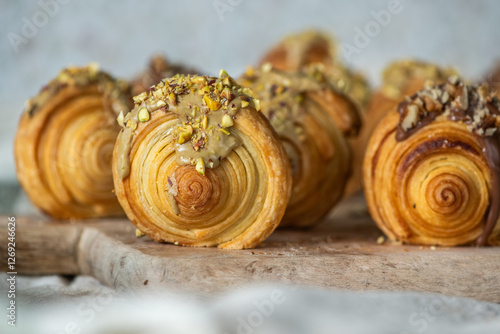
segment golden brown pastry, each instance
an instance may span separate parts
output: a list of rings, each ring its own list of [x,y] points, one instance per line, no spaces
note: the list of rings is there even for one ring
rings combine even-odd
[[[327,34],[318,31],[310,30],[305,31],[287,37],[265,55],[259,64],[262,65],[268,63],[272,64],[275,69],[283,71],[298,71],[310,67],[320,67],[320,71],[324,72],[332,85],[348,95],[362,107],[365,107],[369,100],[371,92],[367,81],[360,73],[354,72],[346,67],[337,57],[337,47],[333,38]]]
[[[487,84],[478,86],[466,85],[453,75],[446,83],[427,87],[389,110],[372,135],[366,152],[363,171],[366,196],[371,215],[377,224],[390,239],[415,244],[453,246],[471,243],[481,245],[494,242],[492,233],[499,219],[500,189],[500,141],[498,130],[500,123],[500,101],[489,92]]]
[[[119,128],[116,124],[116,117],[120,111],[128,111],[132,104],[132,100],[128,86],[125,82],[114,79],[98,69],[96,64],[84,68],[72,67],[62,70],[56,78],[43,88],[38,95],[28,101],[18,127],[15,143],[15,157],[18,179],[31,201],[44,212],[56,218],[84,218],[123,215],[123,211],[120,206],[113,191],[113,183],[111,169],[112,152]]]
[[[176,74],[192,74],[199,73],[194,69],[177,64],[170,64],[163,55],[154,55],[150,60],[149,64],[146,70],[133,79],[130,83],[132,89],[132,93],[134,96],[150,89],[150,87],[156,85],[164,78],[173,76]]]
[[[363,126],[358,137],[353,142],[353,149],[354,153],[353,164],[353,172],[346,187],[346,196],[352,195],[361,189],[363,159],[368,141],[373,131],[382,118],[406,96],[410,95],[423,88],[426,81],[431,81],[439,84],[446,81],[449,76],[455,74],[454,70],[447,68],[441,68],[432,64],[419,61],[409,60],[401,60],[393,63],[384,70],[382,80],[382,85],[380,89],[374,93],[370,103],[364,115],[364,119]]]
[[[261,101],[261,109],[279,135],[291,162],[293,182],[292,195],[286,213],[280,226],[308,227],[318,223],[342,197],[344,186],[351,168],[351,153],[347,138],[357,133],[360,125],[360,113],[355,103],[349,98],[332,87],[328,82],[317,80],[318,76],[295,72],[284,72],[273,69],[268,63],[259,70],[249,69],[241,79],[241,84],[251,89],[251,93]]]
[[[193,246],[217,246],[221,248],[241,249],[255,247],[267,238],[279,224],[289,199],[291,188],[290,166],[283,147],[274,131],[259,110],[259,102],[244,93],[242,88],[222,70],[219,78],[200,76],[177,75],[172,78],[163,80],[151,90],[134,97],[135,107],[129,114],[118,120],[123,128],[118,138],[113,157],[113,171],[116,193],[128,217],[139,230],[156,241]]]

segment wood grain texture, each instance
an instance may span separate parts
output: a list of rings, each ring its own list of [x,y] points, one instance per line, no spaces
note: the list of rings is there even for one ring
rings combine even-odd
[[[17,217],[16,245],[17,251],[17,273],[22,274],[76,274],[92,275],[105,284],[118,289],[131,290],[140,288],[153,289],[160,286],[201,295],[208,295],[246,284],[261,282],[281,282],[360,291],[369,290],[389,290],[431,292],[454,296],[470,297],[493,302],[500,302],[500,248],[491,247],[483,248],[462,247],[433,249],[425,247],[389,244],[378,245],[376,240],[382,234],[366,216],[351,217],[346,212],[336,215],[323,225],[309,231],[289,230],[277,230],[261,247],[251,250],[224,250],[212,248],[192,248],[156,243],[147,237],[135,238],[135,227],[127,220],[107,220],[70,223],[24,217]],[[6,242],[0,242],[0,261],[2,268],[6,268]],[[6,223],[0,227],[0,237],[6,241]],[[1,217],[2,221],[7,222],[7,217]]]

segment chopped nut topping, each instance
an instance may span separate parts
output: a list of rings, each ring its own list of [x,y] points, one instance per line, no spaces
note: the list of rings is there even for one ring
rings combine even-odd
[[[407,131],[412,128],[418,123],[419,119],[419,107],[413,104],[408,106],[406,110],[406,114],[401,124],[402,127],[404,131]]]
[[[120,111],[120,112],[117,118],[117,123],[122,127],[124,127],[124,118],[123,111]]]
[[[137,126],[137,122],[131,119],[129,119],[126,124],[126,127],[130,128],[132,130],[136,130]]]
[[[258,99],[253,99],[255,108],[262,111],[266,116],[276,131],[281,135],[302,140],[306,137],[302,132],[298,134],[296,124],[298,119],[303,116],[303,109],[304,95],[308,92],[318,92],[324,89],[334,89],[329,83],[323,80],[318,81],[316,74],[307,71],[303,72],[289,73],[279,71],[274,69],[268,65],[264,65],[260,70],[249,68],[241,79],[242,84],[246,87],[243,91],[253,95]],[[243,108],[248,104],[243,100],[241,105]]]
[[[227,114],[223,116],[222,121],[222,127],[226,128],[229,127],[233,126],[233,120],[231,116]]]
[[[434,83],[441,83],[446,81],[449,76],[455,74],[455,70],[448,68],[441,68],[432,64],[419,61],[409,60],[401,60],[393,63],[384,70],[383,77],[382,92],[387,96],[393,99],[401,99],[404,95],[413,93],[407,91],[413,80],[421,80],[424,84],[424,88],[429,88],[435,85]]]
[[[201,175],[205,176],[205,164],[202,158],[199,158],[196,165],[196,169]]]
[[[104,105],[109,108],[118,116],[120,111],[127,112],[132,108],[130,88],[126,81],[114,79],[108,74],[100,70],[98,63],[91,63],[85,67],[69,67],[62,70],[55,79],[51,80],[48,84],[43,87],[37,95],[26,102],[25,111],[29,116],[33,116],[43,105],[62,89],[66,87],[80,87],[97,84],[99,90],[102,94],[103,100],[111,102]]]
[[[203,99],[205,103],[209,108],[210,110],[215,111],[219,109],[220,109],[221,105],[214,93],[211,97],[209,94],[205,94],[203,98]]]
[[[407,100],[399,104],[400,120],[400,129],[397,138],[405,138],[405,133],[424,125],[439,116],[443,116],[453,121],[458,121],[466,124],[469,130],[481,136],[491,136],[496,133],[500,123],[500,102],[496,96],[490,91],[487,84],[477,85],[466,85],[457,76],[451,76],[446,83],[438,85],[426,87],[412,96]]]
[[[141,122],[147,122],[150,118],[150,116],[148,110],[145,108],[141,108],[139,111],[138,116],[138,120]]]
[[[179,121],[168,134],[173,137],[177,158],[177,163],[181,165],[193,165],[199,170],[200,166],[214,168],[220,164],[221,160],[231,153],[232,149],[240,144],[240,138],[226,129],[235,125],[236,114],[243,107],[260,108],[260,103],[248,95],[253,92],[240,86],[222,69],[218,78],[205,76],[194,76],[179,74],[171,78],[165,78],[149,90],[136,96],[134,109],[123,118],[127,128],[134,130],[137,126],[137,121],[148,122],[154,113],[159,109],[163,112],[171,112],[179,116]]]

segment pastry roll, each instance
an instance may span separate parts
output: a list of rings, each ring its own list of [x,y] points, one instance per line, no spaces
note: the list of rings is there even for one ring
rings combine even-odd
[[[349,98],[335,89],[327,82],[319,81],[305,73],[293,72],[283,72],[273,69],[269,63],[260,70],[249,69],[241,79],[241,84],[251,89],[253,94],[261,101],[261,109],[279,135],[291,162],[293,182],[292,195],[281,226],[307,227],[318,223],[342,197],[345,183],[351,168],[351,153],[347,138],[357,133],[360,125],[360,115],[356,104]]]
[[[116,123],[116,118],[121,111],[128,111],[132,104],[129,87],[125,82],[115,79],[98,69],[96,64],[84,68],[72,67],[65,69],[33,98],[28,101],[18,127],[15,143],[15,158],[18,179],[31,201],[44,212],[56,218],[84,218],[123,215],[123,211],[120,206],[113,191],[113,182],[111,168],[113,147],[120,128]]]
[[[361,189],[362,171],[362,167],[364,155],[368,141],[373,131],[382,118],[406,96],[408,96],[423,88],[426,81],[431,81],[438,84],[445,82],[447,78],[456,73],[451,69],[445,68],[441,68],[435,65],[419,61],[409,60],[396,61],[383,71],[382,87],[374,93],[370,103],[364,115],[364,119],[363,126],[358,137],[353,141],[354,151],[353,173],[346,188],[346,194],[349,195],[354,193]]]
[[[291,192],[291,174],[289,162],[278,137],[259,110],[259,101],[248,96],[224,70],[218,78],[212,77],[179,75],[163,80],[149,91],[134,97],[135,107],[129,114],[118,120],[122,128],[115,147],[113,161],[113,171],[116,194],[128,217],[140,231],[156,241],[189,246],[217,246],[221,248],[241,249],[255,247],[267,238],[278,225],[284,213]]]
[[[376,128],[368,144],[363,171],[366,198],[371,215],[377,224],[390,239],[413,244],[452,246],[474,243],[481,245],[494,243],[493,237],[497,232],[492,233],[498,222],[500,198],[500,145],[498,130],[500,123],[500,101],[490,93],[487,83],[477,86],[463,84],[456,76],[452,76],[445,84],[428,86],[387,111],[387,115]]]
[[[496,96],[500,98],[500,61],[490,70],[485,79],[488,83],[493,91],[496,92]]]
[[[297,34],[290,35],[269,51],[261,60],[260,65],[268,63],[272,64],[275,69],[283,71],[297,71],[308,68],[315,67],[319,67],[320,71],[324,72],[332,85],[349,96],[362,107],[366,106],[369,100],[371,92],[367,81],[361,74],[353,71],[346,67],[337,57],[337,46],[333,38],[327,34],[318,31],[308,30]]]
[[[150,89],[150,87],[157,84],[164,78],[173,76],[176,74],[194,74],[198,71],[178,64],[170,64],[164,56],[160,55],[154,55],[150,60],[149,64],[146,70],[141,73],[130,82],[132,93],[134,96]]]

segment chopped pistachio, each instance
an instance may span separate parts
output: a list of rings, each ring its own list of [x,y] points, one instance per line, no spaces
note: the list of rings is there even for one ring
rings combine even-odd
[[[247,101],[242,100],[241,105],[242,108],[246,108],[249,104],[249,102]]]
[[[147,97],[147,92],[142,92],[142,93],[138,95],[133,97],[134,102],[136,103],[140,103],[144,101]]]
[[[206,104],[209,108],[210,110],[215,111],[221,108],[221,103],[217,101],[208,95],[204,95],[203,99]]]
[[[139,121],[142,122],[146,122],[150,119],[150,115],[147,109],[146,108],[142,108],[139,110],[138,117]]]
[[[263,72],[269,72],[271,71],[273,67],[271,63],[264,63],[266,64],[262,65],[262,68],[261,68]]]
[[[254,105],[256,110],[259,111],[261,110],[260,102],[261,101],[257,99],[253,99]]]
[[[162,100],[159,100],[156,105],[158,106],[156,107],[160,107],[160,108],[166,105],[166,102]]]
[[[123,111],[120,111],[120,112],[117,118],[117,123],[122,127],[124,127],[124,118]]]
[[[448,78],[448,82],[452,84],[452,85],[456,85],[459,79],[457,75],[453,75]]]
[[[205,164],[202,158],[199,158],[196,164],[196,167],[195,167],[199,174],[205,176]]]
[[[159,99],[161,99],[162,95],[163,95],[162,92],[161,88],[158,89],[153,92],[153,94],[154,98]]]
[[[223,128],[221,128],[220,131],[227,135],[230,135],[230,132],[227,130]]]
[[[231,116],[227,114],[225,114],[222,118],[222,127],[226,128],[229,127],[233,126],[233,120]]]
[[[236,85],[236,83],[233,78],[229,77],[225,77],[222,82],[225,86],[231,87]]]
[[[205,77],[201,76],[197,77],[192,81],[195,81],[197,83],[206,84],[207,81]]]
[[[253,92],[250,88],[243,88],[243,93],[251,97],[254,97]]]
[[[99,71],[99,65],[97,62],[93,62],[88,65],[88,69],[89,77],[91,80],[95,80]]]
[[[223,83],[222,82],[218,82],[216,85],[216,88],[219,92],[222,91],[223,87]]]
[[[145,235],[143,232],[138,229],[136,229],[136,233],[135,233],[137,238],[139,238]]]
[[[207,129],[208,121],[208,117],[205,115],[204,114],[202,123],[203,129]]]
[[[177,105],[177,97],[175,93],[170,93],[169,95],[169,99],[173,105]]]
[[[134,120],[129,119],[126,124],[127,126],[128,127],[132,129],[132,130],[136,130],[137,126],[137,122]]]
[[[222,68],[219,72],[219,76],[220,78],[227,77],[230,75],[223,69]]]
[[[182,144],[190,140],[192,136],[192,134],[188,132],[181,132],[179,135],[178,143],[181,144]]]
[[[61,71],[58,76],[57,80],[63,83],[67,83],[72,80],[71,79],[70,75],[65,72],[66,71]]]

